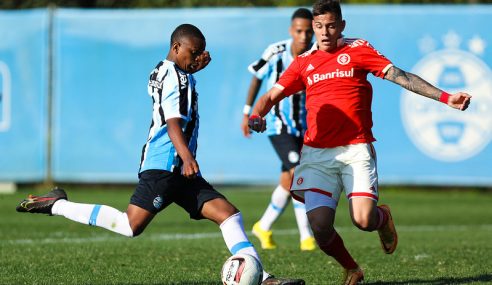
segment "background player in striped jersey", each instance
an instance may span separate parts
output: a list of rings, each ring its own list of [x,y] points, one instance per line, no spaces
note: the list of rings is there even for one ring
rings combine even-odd
[[[371,104],[372,98],[372,88],[366,77],[368,73],[395,83],[415,93],[441,102],[459,110],[466,110],[472,97],[465,93],[448,94],[415,75],[397,68],[366,41],[361,39],[347,39],[342,36],[345,25],[338,1],[326,0],[318,0],[313,6],[313,27],[317,41],[317,47],[295,59],[273,88],[258,100],[250,119],[250,126],[254,131],[265,131],[265,121],[262,117],[278,102],[285,97],[305,89],[307,98],[306,102],[308,127],[304,139],[304,145],[300,164],[296,167],[291,192],[295,198],[305,202],[308,218],[320,249],[337,260],[344,268],[346,274],[342,284],[356,284],[363,279],[363,272],[345,247],[342,240],[333,227],[336,207],[342,190],[349,200],[349,210],[354,225],[365,231],[378,231],[382,247],[385,253],[392,254],[397,246],[397,235],[388,205],[377,206],[378,196],[378,180],[376,166],[376,157],[373,145]]]
[[[254,224],[252,232],[260,241],[263,249],[275,249],[277,244],[273,241],[271,228],[273,224],[283,212],[291,198],[289,190],[294,168],[299,162],[300,153],[303,137],[306,127],[305,92],[301,91],[279,102],[267,115],[268,126],[267,133],[274,148],[282,163],[281,169],[280,182],[273,192],[270,203],[260,220]],[[311,47],[313,34],[312,25],[312,14],[308,9],[300,8],[293,13],[289,30],[291,38],[269,45],[260,59],[251,64],[248,68],[253,75],[248,92],[241,129],[245,137],[250,137],[248,122],[249,113],[263,81],[266,80],[268,89],[272,87],[295,57],[303,53]],[[304,204],[293,199],[293,206],[300,235],[300,250],[315,250],[315,242],[307,220]]]
[[[209,53],[205,51],[206,39],[198,28],[189,24],[184,24],[177,27],[171,35],[171,47],[166,59],[160,62],[151,73],[147,90],[153,101],[152,121],[147,142],[143,148],[139,176],[140,180],[125,213],[105,205],[84,204],[68,201],[65,191],[57,188],[42,197],[31,196],[21,202],[16,211],[21,212],[42,213],[62,216],[81,223],[102,227],[114,232],[130,237],[140,235],[156,214],[174,202],[187,211],[192,219],[208,219],[219,225],[226,244],[232,254],[241,253],[250,254],[260,260],[258,254],[248,239],[243,228],[242,216],[238,209],[216,190],[201,176],[199,166],[195,159],[199,126],[198,105],[198,94],[195,89],[195,80],[192,74],[204,68],[210,61]],[[305,284],[301,279],[277,279],[265,272],[263,284]]]

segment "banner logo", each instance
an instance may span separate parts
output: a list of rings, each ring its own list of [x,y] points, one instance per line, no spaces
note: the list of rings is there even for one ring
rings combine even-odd
[[[484,53],[486,44],[481,37],[475,36],[467,41],[468,50],[460,49],[462,39],[454,31],[450,31],[443,37],[444,49],[436,50],[436,41],[430,36],[423,37],[420,41],[420,50],[427,54],[413,67],[411,72],[420,76],[433,85],[452,94],[461,91],[466,92],[473,96],[469,109],[463,112],[449,107],[443,104],[415,94],[407,90],[402,91],[401,104],[401,111],[403,124],[408,135],[417,148],[427,155],[437,160],[452,162],[465,160],[478,154],[488,145],[492,138],[492,72],[485,62],[478,57]]]

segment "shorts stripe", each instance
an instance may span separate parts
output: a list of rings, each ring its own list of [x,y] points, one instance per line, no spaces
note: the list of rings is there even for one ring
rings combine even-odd
[[[300,191],[307,192],[305,191],[310,191],[322,194],[323,195],[325,195],[331,198],[332,198],[332,193],[325,191],[321,189],[315,188],[308,188],[306,189],[291,189],[290,191],[292,198],[300,202],[305,203],[305,201],[303,197],[297,195],[295,192]]]
[[[243,241],[245,242],[240,242],[231,247],[230,251],[233,255],[237,253],[239,251],[245,248],[249,247],[253,247],[252,243],[247,241]]]
[[[89,221],[89,225],[93,226],[97,226],[96,225],[97,218],[101,207],[101,205],[95,205],[92,211]]]
[[[305,201],[302,197],[295,194],[295,192],[291,191],[291,195],[293,199],[302,203],[306,202]]]
[[[325,191],[321,189],[315,188],[310,188],[312,189],[307,189],[304,191],[310,191],[322,194],[327,196],[331,198],[332,197],[332,193]]]
[[[348,196],[349,200],[350,199],[354,197],[367,197],[372,199],[376,201],[378,201],[378,196],[375,195],[370,193],[360,192],[356,192],[358,193],[350,193]]]

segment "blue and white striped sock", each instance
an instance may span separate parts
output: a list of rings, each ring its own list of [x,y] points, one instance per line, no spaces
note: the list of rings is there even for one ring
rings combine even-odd
[[[253,245],[249,240],[244,230],[242,215],[239,211],[225,220],[220,226],[221,231],[225,242],[228,248],[232,255],[240,253],[248,254],[255,257],[258,261],[262,264],[261,260],[258,254]],[[270,274],[263,270],[263,280],[267,278]]]
[[[300,241],[302,241],[308,238],[313,236],[308,220],[306,213],[306,209],[304,204],[292,198],[294,211],[300,235]]]
[[[127,214],[109,206],[77,203],[61,199],[55,202],[52,209],[52,214],[55,215],[63,216],[68,219],[84,224],[101,227],[122,235],[130,237],[133,237],[133,232],[130,226]]]
[[[289,191],[288,191],[280,185],[278,185],[272,194],[270,203],[259,222],[260,228],[266,231],[270,230],[273,224],[283,212],[288,203],[291,196],[290,195]]]
[[[228,248],[232,255],[239,253],[243,253],[251,255],[260,260],[260,259],[253,245],[249,240],[244,230],[241,212],[238,212],[225,220],[220,226],[221,231],[225,242]]]

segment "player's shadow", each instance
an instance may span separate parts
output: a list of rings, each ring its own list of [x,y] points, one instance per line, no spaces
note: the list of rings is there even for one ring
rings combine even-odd
[[[195,282],[191,282],[181,281],[183,282],[173,283],[171,284],[174,285],[219,285],[223,284],[221,282],[213,281]]]
[[[177,282],[170,282],[160,283],[156,283],[154,284],[161,285],[221,285],[223,284],[219,281],[199,281],[201,282],[193,281],[181,281]],[[139,285],[148,284],[146,283],[133,283],[129,284],[125,283],[120,283],[121,285],[125,284],[126,285]]]
[[[383,281],[367,282],[364,284],[371,285],[386,285],[421,284],[437,285],[460,284],[466,284],[476,282],[488,282],[492,281],[492,274],[482,274],[482,275],[466,277],[444,277],[433,279],[416,279],[401,281]]]

